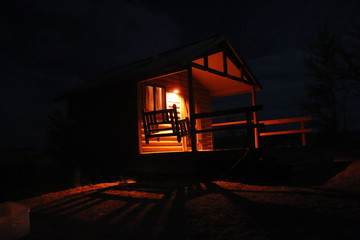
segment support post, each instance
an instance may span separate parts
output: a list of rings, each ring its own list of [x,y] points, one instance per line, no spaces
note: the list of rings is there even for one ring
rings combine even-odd
[[[303,132],[301,133],[302,139],[302,146],[306,147],[304,146],[306,146],[306,141],[305,132]],[[301,130],[304,130],[305,129],[304,122],[305,121],[301,121]]]
[[[194,93],[193,88],[192,69],[191,65],[189,65],[188,68],[188,85],[189,97],[189,101],[190,121],[190,130],[191,144],[192,152],[197,152],[197,144],[196,127],[195,110]]]
[[[254,129],[254,134],[255,148],[259,148],[259,134],[258,129],[256,126]],[[252,105],[255,106],[256,104],[256,97],[255,86],[253,86],[252,91]],[[258,124],[257,116],[257,112],[255,110],[253,113],[253,118],[255,126],[257,124]]]
[[[255,148],[254,147],[254,139],[252,130],[252,126],[253,124],[251,120],[251,113],[252,112],[248,111],[246,113],[246,117],[247,133],[248,147],[251,149]]]

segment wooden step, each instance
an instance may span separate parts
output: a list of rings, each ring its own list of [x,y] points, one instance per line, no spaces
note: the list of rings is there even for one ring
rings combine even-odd
[[[145,144],[142,148],[142,152],[144,153],[157,152],[182,152],[183,150],[182,146],[145,146]]]
[[[171,141],[165,141],[161,139],[159,140],[161,141],[157,141],[155,138],[154,140],[150,139],[149,142],[149,144],[146,144],[145,140],[142,141],[142,145],[145,146],[182,146],[182,145],[181,141],[180,144],[177,140]]]
[[[161,140],[159,141],[176,141],[177,143],[177,136],[166,136],[158,138]],[[141,137],[144,142],[145,140],[145,135],[143,134],[142,133]],[[151,138],[148,140],[153,141],[157,141],[157,138]]]

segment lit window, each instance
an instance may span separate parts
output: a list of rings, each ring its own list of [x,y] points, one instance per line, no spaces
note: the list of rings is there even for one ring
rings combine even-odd
[[[151,111],[165,109],[165,103],[166,105],[165,96],[165,90],[163,87],[159,87],[146,85],[145,88],[145,110],[147,111]]]

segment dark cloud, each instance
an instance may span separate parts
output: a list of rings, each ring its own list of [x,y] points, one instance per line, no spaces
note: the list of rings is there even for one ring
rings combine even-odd
[[[41,68],[45,71],[67,72],[90,76],[102,71],[108,70],[109,66],[115,67],[148,55],[156,51],[164,51],[163,45],[172,45],[179,33],[175,25],[171,20],[160,17],[148,12],[144,9],[120,1],[113,5],[96,3],[90,1],[61,3],[57,1],[45,4],[40,3],[11,6],[7,12],[6,20],[10,22],[3,22],[2,27],[7,34],[6,42],[11,42],[11,47],[5,53],[10,60],[29,68]]]

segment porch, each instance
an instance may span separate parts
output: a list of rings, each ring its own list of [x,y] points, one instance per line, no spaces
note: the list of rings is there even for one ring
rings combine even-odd
[[[213,49],[206,51],[200,58],[198,57],[191,60],[188,65],[178,71],[143,80],[138,82],[138,127],[139,149],[140,154],[172,152],[184,152],[211,151],[215,150],[214,145],[214,132],[246,129],[248,137],[248,147],[257,146],[258,137],[257,130],[258,126],[256,112],[263,108],[260,106],[256,106],[256,100],[255,91],[260,90],[261,86],[243,61],[237,55],[229,43],[226,42]],[[174,136],[165,136],[161,133],[158,138],[147,139],[144,129],[144,125],[143,112],[156,112],[166,109],[172,108],[174,103],[178,109],[177,114],[180,119],[189,119],[190,134],[181,138],[181,142]],[[238,103],[229,103],[231,110],[212,111],[212,102],[219,97],[241,94],[250,93],[251,97],[246,102]],[[226,126],[218,127],[212,126],[214,119],[225,118],[233,115],[242,115],[246,124],[238,124],[231,126]]]
[[[193,61],[187,69],[141,81],[138,84],[138,125],[139,151],[140,155],[173,152],[193,152],[227,150],[228,146],[218,148],[216,143],[217,133],[222,132],[237,132],[241,131],[246,139],[238,148],[258,148],[262,145],[260,138],[265,138],[269,136],[289,134],[301,134],[301,146],[306,146],[305,134],[312,130],[305,128],[305,122],[311,120],[311,117],[303,117],[269,120],[258,120],[257,112],[263,110],[262,105],[258,105],[256,99],[256,91],[261,89],[260,85],[252,74],[240,60],[235,63],[236,56],[229,57],[229,53],[222,51]],[[163,113],[164,109],[171,109],[175,103],[178,119],[189,119],[190,134],[184,134],[180,137],[175,134],[161,134],[161,128],[156,127],[155,131],[159,131],[159,134],[147,139],[144,129],[144,112],[151,113]],[[241,95],[245,98],[240,102],[228,101],[225,109],[213,110],[213,101],[220,97],[227,97],[233,95]],[[300,122],[300,128],[296,129],[266,132],[264,126],[293,123]],[[166,126],[167,131],[172,126]]]

